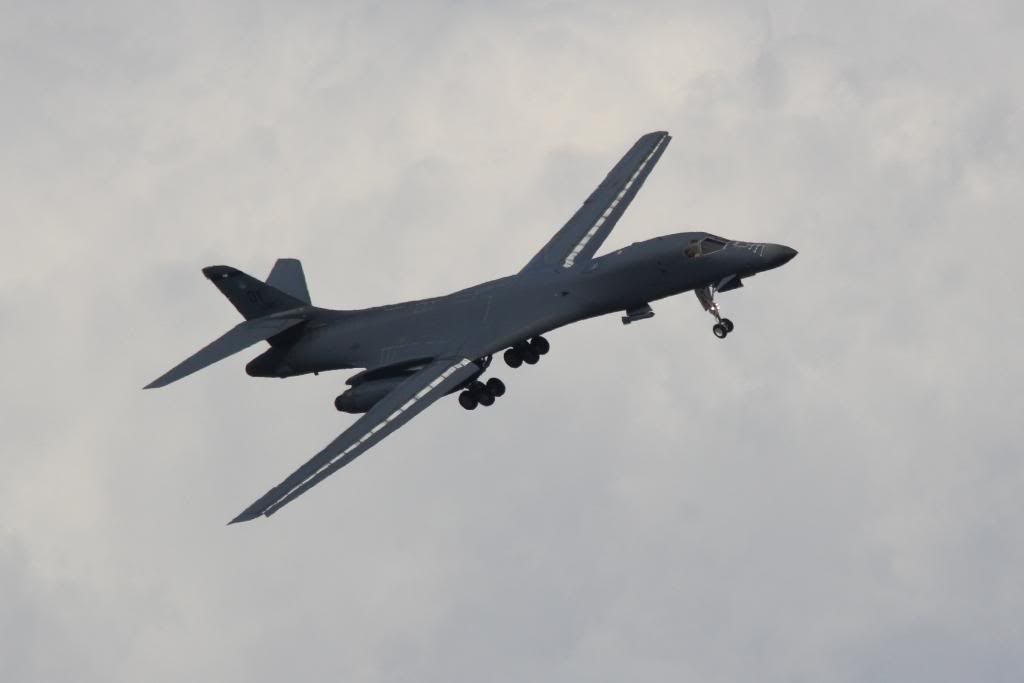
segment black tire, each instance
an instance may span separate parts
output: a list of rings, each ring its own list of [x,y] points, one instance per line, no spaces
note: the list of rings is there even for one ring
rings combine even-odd
[[[716,323],[713,327],[713,332],[716,337],[720,339],[726,338],[728,331],[724,325],[720,323]]]
[[[727,333],[731,333],[734,329],[734,325],[732,321],[727,318],[723,318],[720,322],[725,328]]]
[[[490,394],[496,397],[502,397],[506,392],[506,388],[503,382],[499,378],[493,377],[486,382],[486,388]]]
[[[458,400],[461,406],[467,410],[474,410],[478,404],[476,397],[469,391],[464,391],[459,394]]]
[[[520,350],[520,354],[521,354],[524,362],[530,365],[536,364],[539,360],[540,357],[538,353],[531,348],[532,347],[527,346]]]
[[[513,369],[521,366],[523,362],[523,358],[518,349],[511,348],[504,351],[504,360],[507,365]]]
[[[529,346],[534,352],[541,356],[547,354],[550,349],[550,344],[543,336],[538,336],[529,341]]]
[[[492,404],[494,397],[483,382],[476,380],[467,389],[473,396],[480,405],[488,406]]]

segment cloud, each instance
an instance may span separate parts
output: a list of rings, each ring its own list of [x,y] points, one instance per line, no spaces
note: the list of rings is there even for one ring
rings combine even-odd
[[[145,8],[110,1],[91,8],[22,5],[8,10],[0,36],[5,213],[0,273],[5,476],[0,481],[0,677],[12,680],[268,680],[340,677],[372,681],[474,679],[854,681],[889,677],[1019,679],[1022,560],[1020,434],[1023,314],[1016,298],[1022,182],[1020,11],[1007,2],[971,6],[717,3],[530,3],[505,7],[459,3],[168,4]],[[519,270],[641,132],[668,128],[675,139],[605,249],[689,227],[796,246],[799,258],[721,299],[738,332],[720,343],[692,296],[655,303],[656,319],[626,328],[609,316],[552,333],[552,351],[537,368],[500,371],[510,390],[497,409],[467,414],[447,400],[271,521],[226,529],[224,523],[349,424],[330,404],[344,382],[339,373],[279,382],[246,378],[236,357],[158,393],[139,388],[235,322],[233,312],[199,275],[201,266],[224,262],[261,276],[278,256],[302,257],[316,304],[353,308],[442,293]]]

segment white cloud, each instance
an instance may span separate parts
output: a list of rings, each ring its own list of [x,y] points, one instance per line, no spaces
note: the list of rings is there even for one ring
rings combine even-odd
[[[1016,297],[1022,202],[1020,11],[1013,5],[787,3],[529,4],[497,8],[470,4],[191,4],[10,7],[0,30],[1,125],[8,134],[0,176],[5,212],[0,268],[5,476],[0,481],[0,677],[5,680],[356,679],[771,680],[1020,679],[1023,537],[1017,509],[1024,485],[1019,456],[1024,317]],[[143,384],[232,324],[234,314],[198,273],[201,266],[224,261],[260,276],[279,255],[303,258],[315,303],[351,308],[440,293],[517,270],[567,217],[638,134],[665,127],[675,139],[607,247],[689,227],[795,245],[800,257],[721,300],[738,332],[721,344],[692,296],[657,303],[655,320],[626,328],[608,317],[552,333],[553,352],[535,369],[502,372],[510,391],[496,409],[468,414],[446,401],[272,520],[228,528],[221,525],[348,424],[331,406],[343,376],[252,381],[235,358],[160,392],[140,392]]]

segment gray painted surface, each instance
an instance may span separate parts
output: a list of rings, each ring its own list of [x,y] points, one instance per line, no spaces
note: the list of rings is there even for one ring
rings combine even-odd
[[[225,357],[234,337],[239,351],[280,331],[281,336],[269,340],[273,348],[246,366],[251,375],[282,377],[361,367],[380,374],[392,366],[409,373],[407,380],[390,387],[341,436],[235,518],[232,524],[271,514],[369,449],[440,397],[471,386],[488,367],[492,356],[563,326],[616,311],[627,312],[644,306],[644,318],[651,317],[649,303],[697,288],[735,288],[737,281],[786,264],[797,252],[788,246],[729,241],[704,233],[676,234],[634,244],[601,258],[592,258],[661,156],[671,138],[663,131],[641,136],[572,217],[520,273],[441,297],[354,311],[333,311],[311,307],[300,264],[296,260],[279,261],[265,285],[227,265],[204,268],[204,273],[249,321],[148,385],[158,388]],[[269,285],[275,278],[297,295],[294,299]],[[263,321],[270,325],[270,332],[248,328]],[[476,392],[490,393],[478,383]]]
[[[1022,680],[1024,429],[1020,255],[1024,249],[1024,64],[1020,2],[931,3],[765,2],[361,3],[97,3],[6,3],[0,23],[4,145],[0,161],[0,354],[5,360],[0,405],[0,679],[7,681],[525,681],[724,681],[807,682]],[[690,294],[654,304],[657,317],[624,327],[613,314],[550,333],[553,351],[535,367],[500,373],[510,390],[492,409],[466,414],[450,396],[267,524],[221,525],[353,421],[332,408],[348,373],[257,381],[244,374],[245,352],[158,392],[137,388],[239,321],[196,270],[207,263],[230,263],[264,277],[279,256],[302,255],[314,305],[348,310],[445,293],[521,269],[593,189],[639,130],[671,129],[672,145],[599,254],[662,234],[704,230],[801,249],[795,261],[720,297],[738,332],[719,342]]]

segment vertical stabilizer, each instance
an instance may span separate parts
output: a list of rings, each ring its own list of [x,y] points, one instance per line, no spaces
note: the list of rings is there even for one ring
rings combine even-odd
[[[277,288],[260,281],[255,278],[229,266],[211,266],[203,269],[203,273],[235,307],[243,317],[249,320],[305,306],[308,301],[303,301]]]
[[[283,258],[277,260],[267,279],[267,284],[307,304],[311,304],[310,298],[301,262],[297,259]]]

